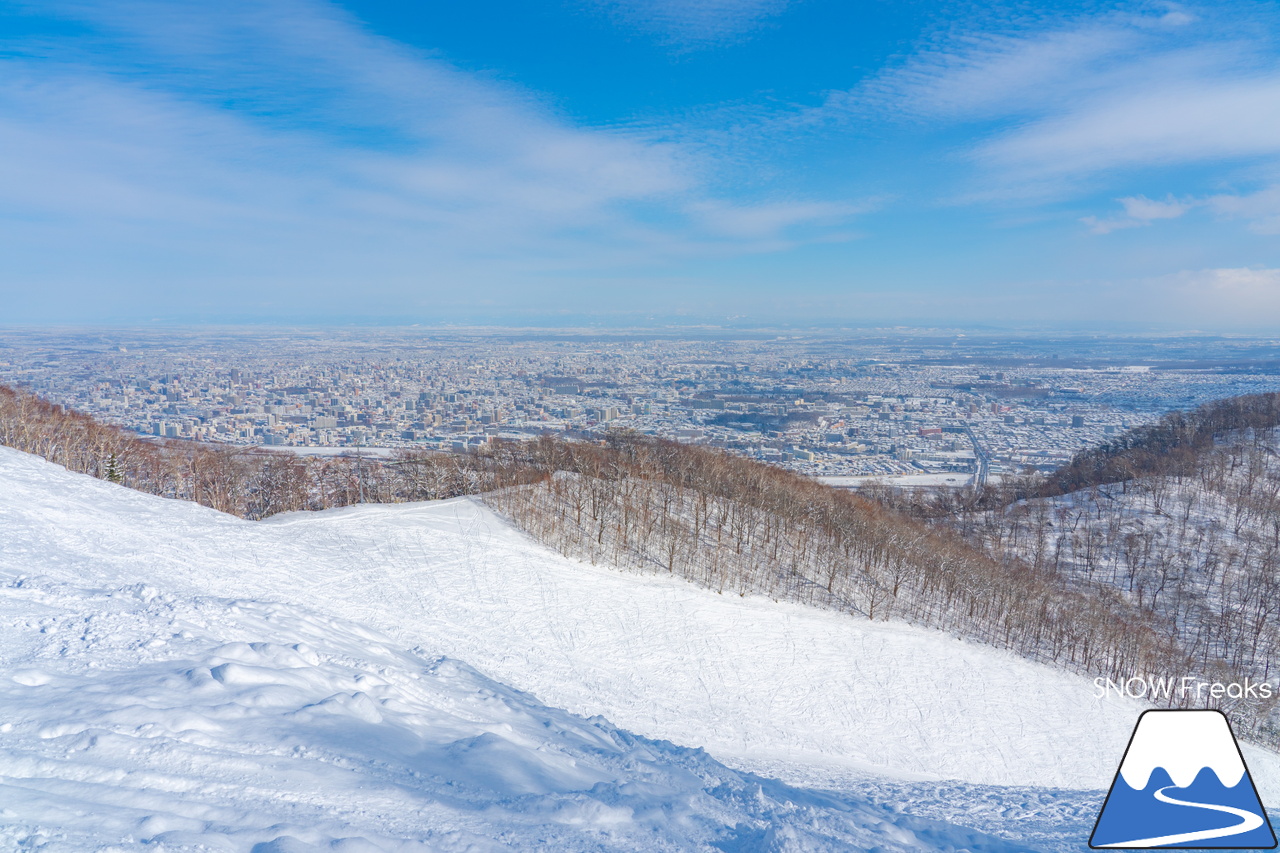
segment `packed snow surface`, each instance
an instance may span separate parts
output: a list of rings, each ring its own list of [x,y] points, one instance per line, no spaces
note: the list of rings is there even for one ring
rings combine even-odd
[[[699,751],[629,735],[599,718],[587,719],[541,705],[534,698],[485,677],[461,662],[402,650],[390,638],[349,622],[287,604],[168,594],[144,584],[96,588],[30,577],[0,585],[1,649],[6,664],[0,695],[0,849],[55,851],[242,851],[254,853],[413,851],[572,850],[1010,850],[1015,846],[948,823],[896,814],[882,805],[796,789],[733,771]]]
[[[998,831],[1015,819],[1091,820],[1092,814],[1039,786],[1104,790],[1112,778],[1140,707],[1128,701],[1096,699],[1091,681],[919,627],[878,623],[759,598],[719,595],[667,577],[621,573],[568,560],[529,540],[475,500],[362,507],[246,522],[191,504],[161,499],[68,472],[37,458],[0,447],[0,827],[61,826],[73,851],[76,837],[158,839],[175,846],[225,835],[227,850],[359,849],[526,849],[543,844],[564,849],[1001,849],[999,842],[941,820]],[[1245,752],[1265,802],[1280,778],[1274,755]],[[883,802],[890,794],[936,820],[886,813]],[[749,774],[845,792],[842,796],[804,791]]]

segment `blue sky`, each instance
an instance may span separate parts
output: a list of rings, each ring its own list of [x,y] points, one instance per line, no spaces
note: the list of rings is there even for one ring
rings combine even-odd
[[[48,0],[0,4],[0,322],[557,322],[914,323],[1271,330],[1280,319],[1280,16],[1274,4],[951,3],[875,0],[546,0],[514,2]]]

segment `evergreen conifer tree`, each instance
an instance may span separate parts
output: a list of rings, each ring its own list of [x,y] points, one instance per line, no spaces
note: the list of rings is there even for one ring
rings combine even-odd
[[[123,468],[116,454],[111,453],[106,461],[103,472],[103,478],[114,483],[122,483],[124,476]]]

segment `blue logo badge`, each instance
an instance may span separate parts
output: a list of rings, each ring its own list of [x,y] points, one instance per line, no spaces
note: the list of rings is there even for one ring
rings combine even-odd
[[[1150,848],[1273,849],[1278,843],[1226,716],[1215,710],[1151,710],[1141,714],[1088,844],[1095,849]]]

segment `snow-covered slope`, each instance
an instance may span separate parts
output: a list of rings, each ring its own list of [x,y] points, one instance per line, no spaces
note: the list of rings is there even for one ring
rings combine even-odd
[[[765,849],[1008,850],[1011,846],[977,832],[935,821],[886,814],[884,807],[795,789],[732,771],[700,752],[631,736],[599,718],[589,720],[547,707],[448,658],[423,659],[359,625],[286,604],[171,595],[145,585],[101,589],[32,578],[0,587],[1,649],[7,667],[0,688],[0,850],[214,850],[292,853],[297,851],[678,850]]]
[[[740,820],[745,835],[727,849],[770,849],[759,827],[804,834],[816,819],[834,833],[882,833],[876,844],[912,846],[846,802],[798,792],[763,794],[760,807],[743,805],[755,785],[715,761],[809,785],[866,783],[866,772],[987,784],[1106,788],[1138,713],[1136,704],[1094,699],[1091,683],[990,649],[908,626],[873,623],[766,600],[723,596],[666,578],[622,574],[569,561],[527,540],[473,500],[362,507],[248,523],[192,505],[141,495],[0,447],[0,585],[7,584],[0,711],[14,719],[3,739],[22,737],[31,764],[0,775],[38,780],[6,803],[34,796],[84,816],[121,786],[158,792],[130,800],[125,811],[141,822],[150,801],[164,814],[185,814],[176,802],[226,802],[170,829],[210,833],[209,827],[269,827],[281,819],[271,791],[283,790],[290,835],[334,838],[348,826],[385,848],[377,815],[405,812],[405,824],[455,827],[461,840],[481,826],[507,826],[524,843],[544,820],[561,845],[582,849],[573,832],[597,832],[619,814],[619,837],[636,846],[635,831],[672,838],[670,825],[637,819],[649,809],[688,809],[690,838]],[[1280,776],[1270,754],[1245,753],[1265,800]],[[636,739],[611,727],[709,750],[710,757]],[[792,824],[760,817],[793,807],[822,813]],[[240,777],[205,772],[215,754],[244,768]],[[635,794],[636,800],[596,792],[596,782]],[[537,703],[609,719],[585,722]],[[164,833],[167,819],[135,828],[140,835]],[[492,803],[531,796],[509,815]],[[348,770],[370,777],[358,785],[335,782]],[[359,787],[377,803],[341,792]],[[445,780],[440,768],[457,765],[458,776]]]
[[[1094,700],[1091,683],[998,651],[911,626],[870,622],[757,598],[725,597],[670,578],[631,575],[570,561],[529,541],[477,502],[465,499],[414,505],[368,506],[246,522],[187,503],[162,500],[66,471],[30,456],[0,449],[0,523],[8,532],[0,557],[8,569],[108,584],[148,583],[175,591],[295,602],[385,631],[402,644],[466,661],[484,673],[579,714],[601,714],[631,731],[709,750],[718,757],[755,768],[786,764],[837,773],[849,769],[997,784],[1105,787],[1131,730],[1138,706]],[[1092,750],[1061,733],[1090,731]]]

